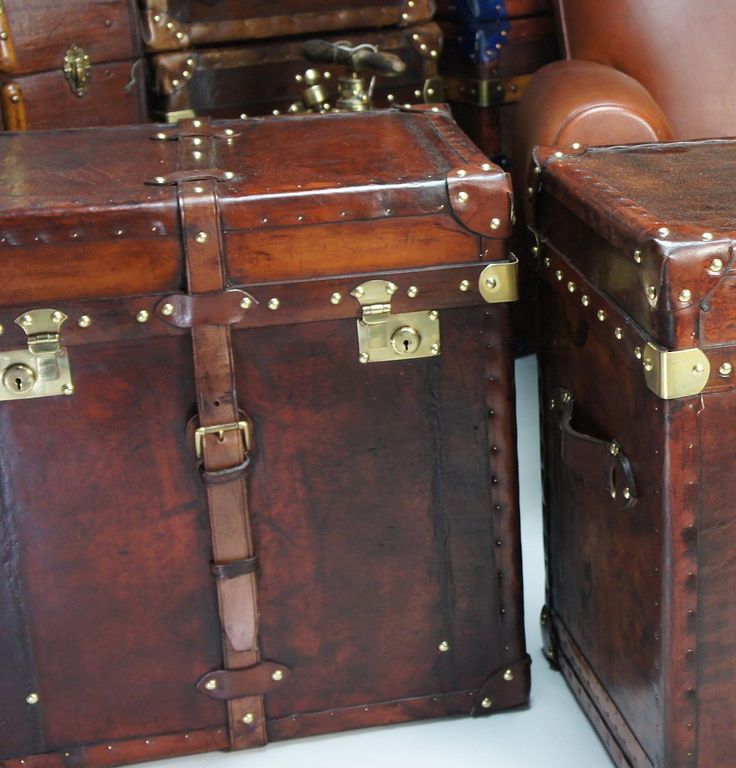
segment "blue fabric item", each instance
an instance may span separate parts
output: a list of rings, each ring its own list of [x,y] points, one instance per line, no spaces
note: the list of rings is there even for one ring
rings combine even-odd
[[[488,63],[496,60],[502,47],[507,41],[507,35],[511,25],[507,19],[500,19],[494,22],[483,23],[476,21],[472,24],[466,22],[463,26],[458,41],[460,52],[462,56],[476,63]]]
[[[456,0],[456,10],[459,17],[469,22],[490,22],[508,18],[508,14],[506,8],[504,0]]]

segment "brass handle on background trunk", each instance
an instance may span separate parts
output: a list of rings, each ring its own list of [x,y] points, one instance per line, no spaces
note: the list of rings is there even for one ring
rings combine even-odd
[[[631,508],[636,503],[638,496],[631,464],[616,440],[599,439],[577,431],[571,425],[574,403],[574,398],[568,390],[560,389],[550,404],[559,415],[558,425],[560,430],[561,459],[565,466],[606,490],[612,501],[624,509]]]
[[[9,19],[2,0],[0,0],[0,72],[10,73],[14,71],[16,66],[16,55],[10,27]]]

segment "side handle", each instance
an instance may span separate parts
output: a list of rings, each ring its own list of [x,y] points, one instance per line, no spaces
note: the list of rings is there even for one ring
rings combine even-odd
[[[11,73],[15,70],[16,64],[16,54],[11,32],[9,19],[2,0],[0,0],[0,72]]]
[[[634,506],[638,497],[635,480],[630,462],[615,439],[605,440],[596,438],[577,431],[571,425],[575,400],[568,390],[560,390],[554,400],[554,408],[558,414],[558,424],[560,436],[561,458],[564,465],[574,472],[586,478],[606,492],[613,502],[623,509],[628,509]]]

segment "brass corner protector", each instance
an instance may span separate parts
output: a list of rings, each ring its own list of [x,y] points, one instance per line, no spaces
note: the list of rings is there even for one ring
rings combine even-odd
[[[483,269],[479,277],[478,286],[482,297],[488,303],[501,303],[517,301],[519,297],[518,274],[518,259],[511,253],[509,261],[491,263]]]
[[[669,351],[648,342],[642,353],[642,363],[647,387],[659,397],[666,400],[681,398],[700,394],[706,386],[710,375],[710,362],[704,352],[697,348]]]

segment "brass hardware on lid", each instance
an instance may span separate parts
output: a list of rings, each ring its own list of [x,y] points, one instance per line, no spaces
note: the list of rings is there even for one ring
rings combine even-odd
[[[351,295],[360,303],[362,310],[361,318],[357,322],[357,327],[359,350],[358,361],[362,363],[391,361],[406,358],[417,358],[435,356],[440,353],[440,329],[439,314],[436,310],[397,314],[392,314],[391,298],[399,289],[397,285],[389,281],[381,280],[371,280],[358,286],[351,291]]]
[[[703,391],[707,384],[710,373],[710,363],[704,352],[696,348],[682,350],[668,351],[648,342],[642,354],[642,362],[646,383],[649,389],[662,399],[672,399],[696,395]]]
[[[51,308],[31,310],[21,315],[14,321],[23,330],[27,337],[27,349],[12,350],[0,352],[0,369],[2,373],[2,385],[0,389],[0,401],[28,399],[61,395],[71,395],[74,390],[71,377],[67,352],[60,344],[60,327],[68,317],[60,311]]]
[[[518,259],[511,253],[509,261],[491,263],[481,272],[478,283],[480,294],[487,303],[500,303],[516,301],[519,299],[518,277]]]
[[[90,76],[90,58],[86,51],[81,47],[77,45],[73,45],[66,51],[63,62],[63,73],[73,94],[79,97],[84,96],[87,90]]]

